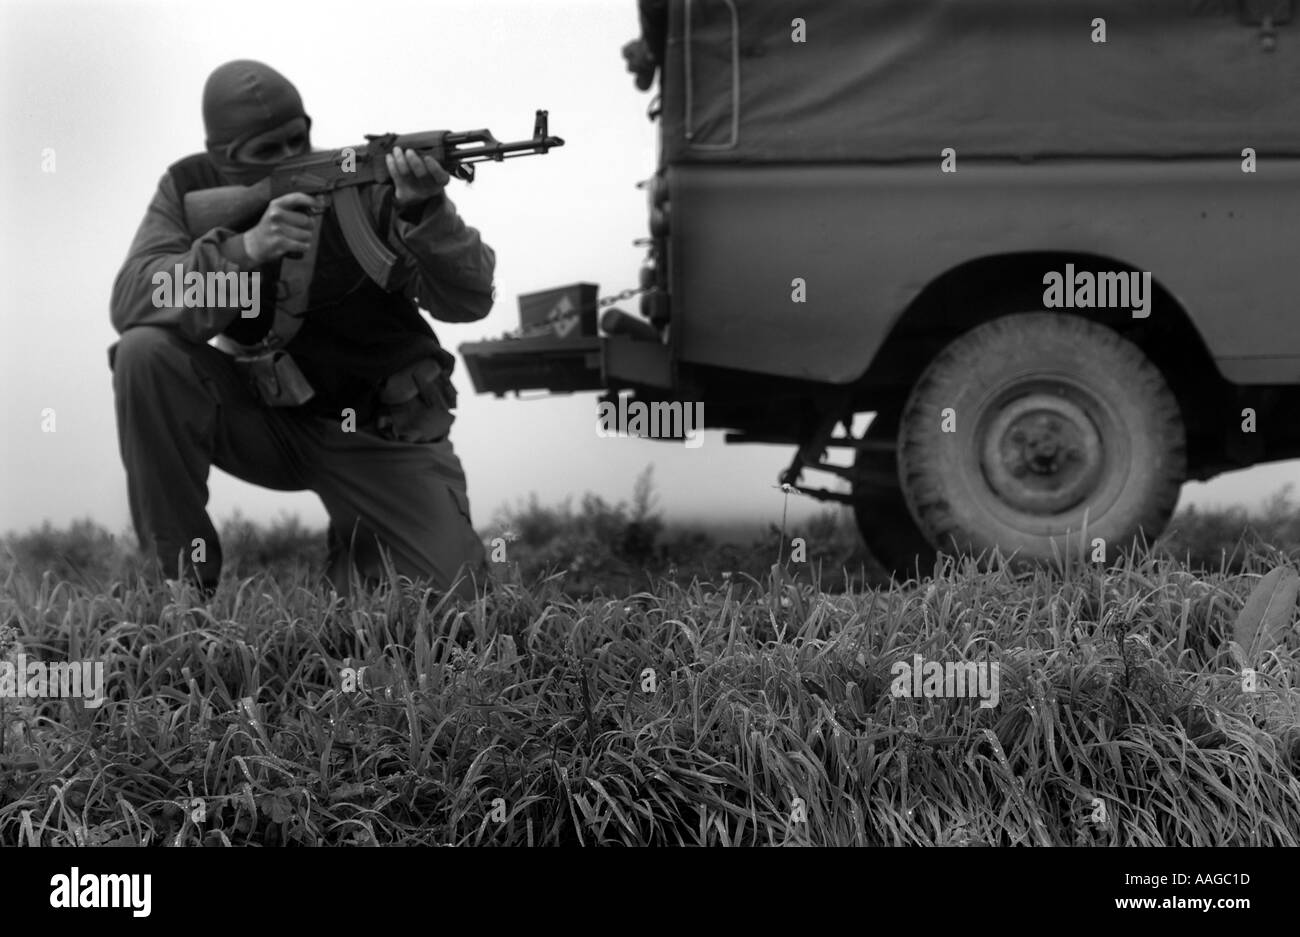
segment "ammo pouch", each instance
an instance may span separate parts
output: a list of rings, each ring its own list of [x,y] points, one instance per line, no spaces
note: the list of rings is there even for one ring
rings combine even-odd
[[[264,404],[271,406],[297,406],[306,402],[314,396],[315,392],[290,355],[281,349],[253,355],[236,355],[233,360],[237,369],[251,385]]]
[[[452,412],[456,405],[456,391],[450,379],[450,366],[446,367],[439,358],[429,357],[420,360],[388,377],[380,387],[377,429],[384,437],[405,442],[438,442],[446,437],[455,418]]]

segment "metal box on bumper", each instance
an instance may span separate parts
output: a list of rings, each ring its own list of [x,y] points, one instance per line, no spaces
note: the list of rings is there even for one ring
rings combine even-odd
[[[534,331],[552,332],[558,338],[589,336],[597,336],[597,284],[578,283],[562,287],[528,294],[521,294],[518,298],[521,328],[526,333]]]
[[[476,392],[502,396],[509,391],[539,390],[560,393],[603,390],[625,386],[646,386],[666,388],[673,386],[670,347],[660,342],[651,326],[617,309],[607,309],[602,325],[613,335],[602,337],[596,333],[597,286],[585,283],[519,296],[523,335],[460,345],[460,350]]]

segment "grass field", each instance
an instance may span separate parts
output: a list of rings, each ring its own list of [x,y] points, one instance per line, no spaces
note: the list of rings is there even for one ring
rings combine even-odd
[[[578,510],[527,505],[496,519],[484,538],[504,537],[509,558],[488,596],[467,605],[438,600],[419,584],[400,579],[348,600],[313,586],[324,559],[318,536],[289,520],[264,530],[236,518],[222,530],[228,568],[216,597],[205,604],[189,588],[147,586],[122,541],[88,523],[9,536],[0,555],[0,659],[103,660],[108,700],[96,710],[68,700],[0,699],[0,844],[173,844],[1298,845],[1300,837],[1300,653],[1289,573],[1269,577],[1281,600],[1242,611],[1268,571],[1293,568],[1300,554],[1300,512],[1284,491],[1261,515],[1183,513],[1167,539],[1108,568],[1068,563],[1027,573],[947,561],[904,586],[874,585],[857,537],[836,514],[741,546],[712,544],[706,534],[668,530],[653,513],[646,479],[629,507],[586,498]],[[895,662],[997,663],[997,705],[966,697],[897,695]],[[1255,616],[1275,638],[1242,648]],[[787,562],[794,536],[807,538],[809,563]]]

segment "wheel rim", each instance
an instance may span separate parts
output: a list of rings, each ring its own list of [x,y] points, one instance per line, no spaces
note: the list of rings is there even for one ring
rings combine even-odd
[[[1012,400],[996,411],[984,431],[980,463],[990,487],[1005,504],[1019,511],[1039,516],[1060,514],[1078,506],[1094,492],[1106,461],[1100,432],[1085,409],[1067,398],[1038,392]]]
[[[1104,400],[1071,377],[1060,375],[1022,375],[990,390],[980,407],[967,463],[983,484],[985,505],[1005,523],[1026,533],[1052,536],[1075,524],[1085,510],[1094,518],[1107,511],[1120,494],[1129,471],[1130,448],[1120,431],[1121,423]]]

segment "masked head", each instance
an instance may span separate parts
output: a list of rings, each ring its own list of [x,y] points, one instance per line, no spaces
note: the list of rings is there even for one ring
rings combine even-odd
[[[268,175],[272,166],[288,156],[309,151],[311,119],[305,113],[299,93],[285,77],[265,64],[249,60],[236,60],[220,66],[208,78],[202,93],[207,152],[230,183],[253,184]]]

